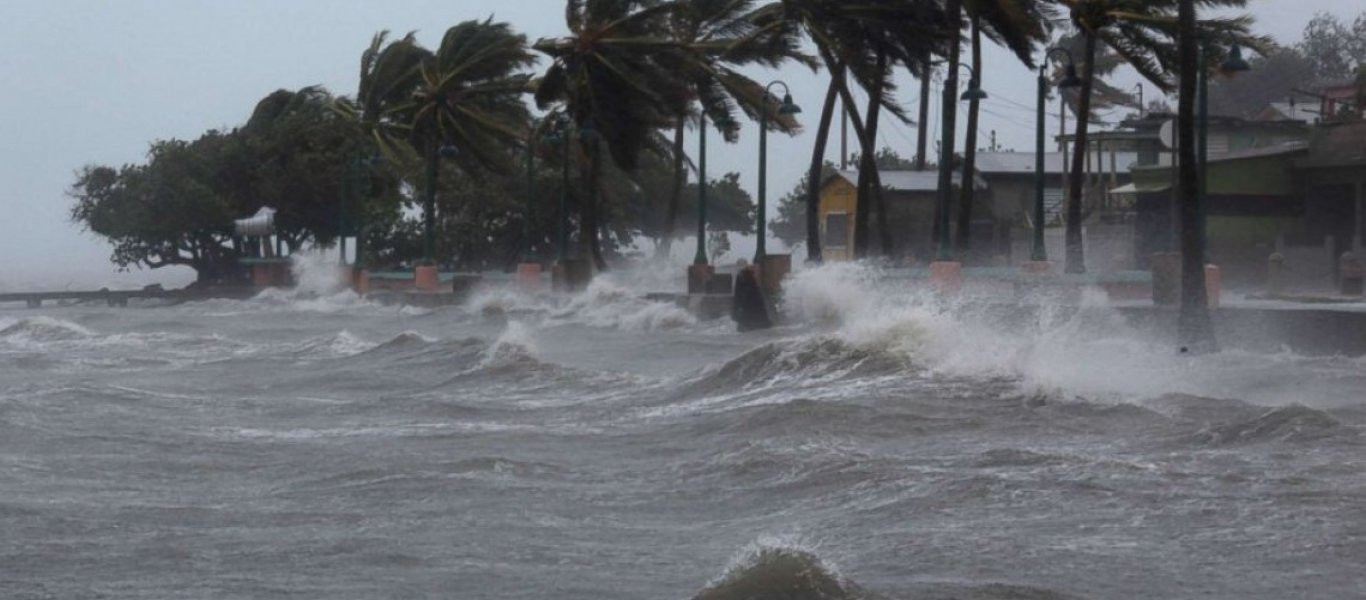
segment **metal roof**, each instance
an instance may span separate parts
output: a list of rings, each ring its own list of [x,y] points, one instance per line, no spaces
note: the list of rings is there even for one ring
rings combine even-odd
[[[979,173],[988,175],[999,174],[1033,174],[1036,169],[1036,154],[1024,152],[978,152],[976,159],[976,167]],[[1046,152],[1044,156],[1045,174],[1059,175],[1063,173],[1064,157],[1061,152]],[[1117,172],[1126,172],[1139,160],[1137,152],[1114,152],[1115,164]],[[1103,152],[1106,169],[1108,172],[1110,152]],[[1065,157],[1070,161],[1071,157]]]
[[[938,190],[938,170],[930,170],[920,171],[914,170],[879,170],[882,187],[896,191],[915,192],[933,192]],[[856,183],[858,179],[858,170],[842,170],[835,173],[852,183]],[[979,176],[974,178],[976,189],[986,189],[989,185]],[[952,173],[952,181],[955,186],[961,185],[961,174],[958,170]]]

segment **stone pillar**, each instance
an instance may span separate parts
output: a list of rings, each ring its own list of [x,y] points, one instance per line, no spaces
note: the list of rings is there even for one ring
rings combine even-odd
[[[517,270],[517,277],[518,285],[524,290],[531,291],[538,290],[542,283],[541,279],[543,267],[540,263],[530,262],[519,263]]]
[[[371,289],[370,278],[368,272],[363,269],[357,269],[355,276],[354,290],[358,294],[362,296],[368,295]]]
[[[557,291],[572,292],[581,291],[587,287],[592,278],[592,263],[585,259],[567,258],[558,261],[552,268],[552,280],[553,288]]]
[[[704,264],[693,264],[688,266],[687,271],[687,290],[688,294],[703,294],[707,293],[708,284],[713,276],[714,272],[714,268],[710,265]]]
[[[1284,255],[1278,252],[1274,252],[1268,257],[1267,272],[1267,293],[1274,296],[1282,294],[1285,290],[1285,260]]]
[[[739,331],[746,331],[770,328],[774,325],[768,311],[768,304],[760,285],[756,271],[753,267],[746,267],[737,274],[735,284],[735,292],[732,298],[732,317],[737,324]]]
[[[1363,296],[1363,279],[1366,274],[1361,263],[1352,252],[1345,252],[1339,260],[1339,292],[1344,295],[1351,296]]]
[[[1160,306],[1174,306],[1178,304],[1180,298],[1181,284],[1181,257],[1179,252],[1159,252],[1153,254],[1151,259],[1152,271],[1152,295],[1154,304]]]
[[[1220,307],[1222,283],[1220,268],[1216,265],[1212,264],[1205,264],[1205,284],[1207,296],[1207,305],[1211,308],[1216,308]]]
[[[762,257],[757,267],[760,285],[767,294],[780,293],[783,280],[791,272],[791,254],[769,254]]]
[[[415,267],[414,278],[414,286],[418,291],[431,292],[438,291],[440,287],[440,282],[439,267],[435,265],[423,265]]]
[[[956,294],[961,291],[962,281],[962,263],[954,261],[938,261],[930,264],[930,278],[932,286],[936,291],[945,294]]]

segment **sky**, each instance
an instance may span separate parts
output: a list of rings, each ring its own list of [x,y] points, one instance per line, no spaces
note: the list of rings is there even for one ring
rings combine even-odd
[[[68,220],[68,191],[78,169],[87,164],[118,165],[141,162],[152,140],[194,139],[210,128],[233,128],[246,120],[257,101],[274,90],[321,84],[337,94],[355,93],[360,54],[376,31],[416,32],[421,43],[434,48],[447,27],[464,20],[489,18],[508,22],[532,40],[564,34],[563,0],[4,0],[0,15],[0,75],[6,89],[0,95],[0,268],[0,290],[98,288],[161,282],[177,286],[191,279],[185,269],[118,273],[109,260],[109,245]],[[1033,147],[1035,76],[1005,51],[987,46],[982,85],[991,97],[983,104],[980,147],[986,147],[994,130],[999,148],[1027,151]],[[1256,31],[1293,44],[1314,12],[1327,11],[1347,21],[1366,8],[1361,0],[1251,0],[1249,12],[1257,18]],[[809,161],[814,127],[794,137],[770,136],[769,206],[798,183]],[[742,184],[754,194],[758,164],[756,127],[749,125],[735,145],[709,139],[709,177],[738,170]],[[755,79],[786,81],[808,124],[817,120],[826,80],[824,74],[793,66],[777,71],[753,70]],[[915,126],[884,119],[878,142],[908,157],[914,154]],[[918,111],[918,83],[903,73],[898,77],[899,99],[913,117]],[[838,133],[832,139],[827,158],[839,161]],[[1140,81],[1131,72],[1116,77],[1128,88]],[[937,133],[938,101],[933,102],[929,126]],[[696,149],[696,134],[690,132],[686,147]],[[1053,116],[1048,131],[1058,128]],[[1157,93],[1147,85],[1150,100]]]

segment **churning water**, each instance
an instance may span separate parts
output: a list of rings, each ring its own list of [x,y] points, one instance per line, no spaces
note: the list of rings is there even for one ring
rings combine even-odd
[[[457,308],[421,310],[376,306],[348,293],[269,292],[251,300],[110,308],[87,306],[0,310],[0,598],[492,598],[765,600],[834,598],[1366,598],[1366,359],[1231,352],[1188,358],[1132,330],[1098,301],[1067,314],[1042,311],[1007,323],[877,283],[874,271],[846,264],[802,272],[786,298],[794,323],[750,336],[640,298],[641,288],[604,279],[573,299],[492,290]]]

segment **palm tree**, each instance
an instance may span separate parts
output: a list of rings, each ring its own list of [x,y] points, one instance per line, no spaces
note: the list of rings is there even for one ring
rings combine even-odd
[[[880,107],[907,121],[901,108],[891,95],[890,65],[922,59],[926,54],[940,54],[951,33],[936,0],[780,0],[757,10],[771,27],[792,27],[804,32],[816,47],[819,58],[829,71],[831,79],[823,105],[808,175],[807,206],[807,249],[809,262],[820,262],[822,257],[819,233],[819,196],[824,156],[837,98],[841,99],[849,115],[866,161],[875,155],[875,142],[853,102],[847,80],[850,76]],[[881,187],[874,178],[864,188],[880,192]],[[868,212],[864,206],[856,211],[864,220]],[[859,194],[861,203],[872,194]],[[876,179],[876,168],[869,174]],[[856,234],[856,240],[868,238]]]
[[[645,0],[567,0],[566,21],[570,33],[567,37],[537,40],[533,48],[554,60],[536,89],[536,100],[542,108],[561,103],[569,120],[577,128],[580,147],[589,164],[587,192],[580,203],[580,243],[585,245],[598,269],[607,268],[598,238],[595,179],[603,143],[616,164],[624,170],[635,171],[641,153],[654,147],[657,130],[675,126],[679,117],[687,114],[693,90],[668,65],[688,64],[685,49],[667,37],[669,13],[678,7]]]
[[[984,34],[992,41],[1015,51],[1028,64],[1036,43],[1046,39],[1048,13],[1041,4],[1027,0],[967,0],[964,5],[969,17],[972,69],[975,79],[969,84],[969,89],[980,89],[983,72],[981,39]],[[957,251],[964,254],[971,249],[971,225],[975,189],[970,180],[975,171],[980,103],[980,95],[974,95],[969,99],[963,168],[963,182],[961,186],[956,238]]]
[[[525,36],[513,33],[509,24],[489,21],[465,21],[448,29],[435,53],[423,58],[419,71],[420,80],[409,101],[398,108],[409,128],[408,143],[423,154],[426,163],[424,187],[424,252],[428,260],[435,260],[434,236],[435,200],[439,161],[442,154],[453,155],[458,167],[476,177],[484,170],[506,173],[515,168],[503,148],[519,145],[525,140],[530,118],[521,96],[529,90],[531,76],[520,71],[536,62],[528,50]]]
[[[377,34],[362,55],[360,83],[355,101],[338,103],[336,109],[351,118],[386,156],[398,164],[424,163],[423,203],[424,261],[435,261],[435,193],[440,154],[453,155],[461,168],[475,177],[487,169],[503,173],[514,167],[501,149],[522,143],[530,116],[520,96],[529,90],[530,75],[518,73],[535,62],[527,49],[525,36],[513,33],[508,24],[471,20],[448,28],[435,54],[419,45],[412,34],[386,44],[387,32]]]
[[[1098,47],[1102,44],[1110,48],[1146,79],[1165,92],[1173,88],[1165,74],[1179,71],[1179,62],[1172,41],[1178,39],[1176,12],[1183,0],[1054,0],[1069,10],[1071,20],[1083,37],[1082,68],[1072,162],[1066,211],[1066,251],[1065,272],[1085,273],[1083,243],[1081,234],[1083,178],[1092,100],[1098,64]],[[1200,26],[1203,34],[1227,43],[1240,42],[1260,48],[1266,41],[1248,34],[1249,21],[1245,19],[1216,19],[1203,22]],[[1198,5],[1229,8],[1246,6],[1247,0],[1194,0]]]
[[[815,70],[817,63],[799,50],[799,37],[793,28],[768,28],[759,16],[765,13],[755,10],[756,0],[674,0],[674,8],[669,15],[667,32],[670,40],[689,51],[663,53],[660,58],[666,63],[673,59],[687,59],[684,63],[671,65],[689,87],[693,97],[703,106],[713,107],[733,105],[753,118],[763,113],[772,129],[791,134],[798,130],[797,122],[791,115],[778,114],[777,105],[765,99],[764,86],[738,71],[736,67],[755,64],[775,69],[788,60],[795,60]],[[681,195],[686,181],[684,138],[687,116],[679,115],[674,125],[673,156],[674,180],[666,210],[662,241],[657,252],[667,256],[675,232]],[[734,137],[734,130],[722,129],[728,137]]]
[[[1196,129],[1195,106],[1197,82],[1197,70],[1205,67],[1197,61],[1198,33],[1194,0],[1181,0],[1179,11],[1179,27],[1180,93],[1178,107],[1179,192],[1181,201],[1179,211],[1181,225],[1182,289],[1178,329],[1179,340],[1184,348],[1204,351],[1213,350],[1214,340],[1213,328],[1208,310],[1204,263],[1205,246],[1202,232],[1198,231],[1201,221],[1200,208],[1198,200],[1200,182],[1196,157]]]

